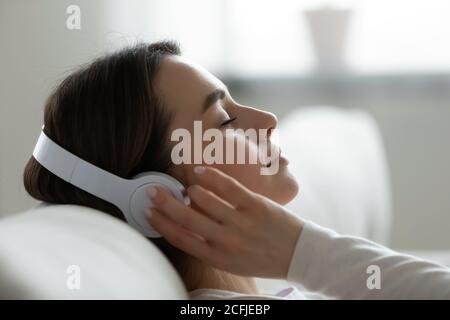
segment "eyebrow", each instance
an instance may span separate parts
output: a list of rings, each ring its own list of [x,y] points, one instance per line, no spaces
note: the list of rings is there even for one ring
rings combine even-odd
[[[219,100],[220,100],[224,99],[225,95],[225,91],[222,89],[216,89],[208,95],[205,99],[203,104],[202,113],[203,113],[212,105]]]

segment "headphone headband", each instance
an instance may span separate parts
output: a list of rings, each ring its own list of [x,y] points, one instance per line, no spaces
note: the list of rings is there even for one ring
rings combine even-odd
[[[88,162],[80,158],[61,147],[49,138],[42,130],[33,152],[33,156],[41,165],[54,174],[69,183],[116,206],[121,210],[129,224],[147,237],[157,238],[162,236],[155,230],[154,230],[147,220],[144,213],[146,208],[154,206],[145,190],[151,186],[157,186],[165,188],[177,199],[186,205],[190,205],[190,199],[185,195],[185,191],[183,185],[172,177],[160,172],[144,172],[137,175],[130,180],[119,177]]]
[[[61,147],[49,138],[42,130],[33,153],[34,158],[43,166],[57,176],[66,181],[106,201],[114,203],[121,198],[128,198],[129,195],[123,195],[123,186],[117,188],[118,185],[126,184],[128,180],[122,178],[112,174],[80,158]]]

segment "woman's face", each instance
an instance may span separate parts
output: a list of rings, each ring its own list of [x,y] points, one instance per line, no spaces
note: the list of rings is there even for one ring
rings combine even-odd
[[[184,58],[179,56],[169,56],[164,59],[155,80],[156,92],[173,115],[169,133],[169,137],[174,130],[182,128],[189,131],[193,142],[194,138],[194,121],[201,121],[202,133],[208,129],[214,128],[220,130],[224,133],[226,129],[241,129],[246,130],[250,128],[257,130],[264,129],[269,132],[277,126],[277,118],[271,113],[251,107],[241,105],[234,101],[224,84],[208,71]],[[248,159],[254,156],[257,160],[258,140],[246,139],[243,134],[227,135],[222,136],[223,158],[226,159],[228,140],[232,140],[231,145],[236,146],[237,141],[241,141],[245,147],[246,160],[244,164],[233,161],[233,165],[224,160],[224,164],[210,164],[233,177],[251,190],[267,197],[280,204],[285,204],[294,198],[298,191],[298,186],[294,178],[290,173],[287,167],[288,161],[282,157],[279,158],[277,171],[272,174],[266,175],[261,174],[261,169],[267,166],[258,161],[251,163]],[[191,162],[175,165],[170,174],[187,186],[196,184],[196,176],[193,172],[193,168],[199,164]],[[202,140],[201,151],[212,142]],[[208,96],[213,97],[208,103],[204,103]],[[194,157],[194,143],[192,143],[192,160]],[[176,145],[179,141],[172,141],[172,146]],[[234,157],[238,154],[235,148]],[[202,164],[206,165],[202,156]]]

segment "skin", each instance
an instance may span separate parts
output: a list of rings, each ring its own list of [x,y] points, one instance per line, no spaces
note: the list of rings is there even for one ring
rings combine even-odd
[[[193,137],[193,125],[195,120],[201,120],[203,130],[214,128],[223,130],[227,128],[242,129],[274,129],[277,125],[277,118],[271,113],[247,106],[242,105],[234,101],[224,84],[213,75],[206,70],[192,62],[180,56],[170,56],[164,60],[155,80],[157,92],[161,97],[174,116],[170,128],[170,132],[178,128],[188,129]],[[235,178],[250,190],[265,196],[280,204],[285,204],[292,200],[298,192],[298,185],[295,179],[290,173],[286,164],[280,162],[280,167],[277,174],[271,175],[260,175],[260,169],[264,166],[260,163],[252,164],[216,164],[212,166]],[[178,179],[186,186],[192,185],[197,182],[197,178],[193,173],[194,165],[182,164],[174,167],[171,174]],[[218,101],[202,113],[203,101],[208,94],[218,88],[225,90],[226,95],[223,100]],[[256,154],[256,142],[247,141],[246,146],[246,154]],[[220,126],[224,121],[233,117],[237,119],[226,126]],[[226,141],[233,138],[226,136],[222,145],[226,146]]]
[[[259,162],[252,164],[214,164],[201,173],[195,172],[195,164],[185,164],[175,165],[169,173],[188,187],[188,193],[192,201],[191,208],[184,207],[162,189],[153,189],[148,193],[157,207],[148,211],[150,222],[170,243],[188,253],[187,262],[194,271],[181,277],[193,280],[187,284],[189,290],[200,288],[213,288],[248,293],[258,293],[254,276],[263,276],[284,278],[292,251],[302,229],[302,222],[291,215],[281,206],[292,200],[298,194],[298,184],[288,169],[287,161],[281,160],[279,164],[279,170],[274,175],[261,175],[260,169],[266,165]],[[164,59],[155,80],[155,89],[173,115],[170,131],[180,128],[187,129],[193,137],[194,120],[201,120],[203,130],[214,128],[224,130],[228,128],[237,129],[265,129],[269,131],[277,127],[277,118],[271,113],[237,103],[232,98],[225,85],[211,73],[187,59],[177,56],[170,56]],[[223,146],[228,139],[244,142],[246,155],[255,154],[259,142],[246,139],[241,136],[224,136]],[[203,111],[203,101],[207,95],[217,89],[224,89],[225,96]],[[221,124],[230,119],[236,119],[226,125]],[[249,227],[256,231],[253,235],[249,232]],[[210,249],[215,242],[215,253]],[[234,203],[238,198],[242,203]],[[274,244],[274,237],[279,241]],[[281,262],[274,265],[273,261]],[[229,220],[230,216],[236,220]],[[205,142],[203,148],[209,143]]]

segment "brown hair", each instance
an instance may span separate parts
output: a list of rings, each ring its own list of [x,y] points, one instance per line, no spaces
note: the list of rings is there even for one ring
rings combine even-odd
[[[171,166],[170,149],[168,141],[168,128],[172,117],[155,93],[153,81],[163,58],[168,55],[180,55],[179,45],[171,41],[164,41],[151,44],[139,44],[99,58],[70,75],[52,92],[46,103],[44,113],[44,130],[48,137],[70,152],[87,161],[105,170],[123,178],[130,178],[139,173],[147,171],[167,172]],[[23,182],[26,190],[33,198],[54,204],[74,204],[86,206],[105,212],[121,220],[125,220],[123,214],[117,207],[70,184],[51,173],[31,157],[26,165],[23,175]],[[162,239],[153,240],[178,269],[177,260],[183,253],[177,250]]]

